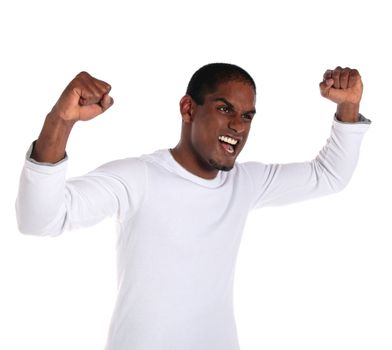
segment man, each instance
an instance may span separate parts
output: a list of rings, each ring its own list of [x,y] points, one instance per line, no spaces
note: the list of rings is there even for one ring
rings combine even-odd
[[[347,184],[356,165],[361,141],[370,121],[359,114],[362,86],[361,77],[355,69],[341,68],[326,71],[320,86],[321,95],[338,104],[330,138],[317,157],[311,162],[280,165],[251,162],[240,164],[234,162],[245,144],[255,112],[256,86],[250,75],[239,67],[228,64],[210,64],[199,69],[190,80],[186,94],[181,100],[182,129],[179,143],[172,150],[161,150],[149,155],[110,162],[82,177],[65,180],[67,161],[65,149],[69,133],[77,121],[91,119],[106,111],[113,103],[108,84],[82,72],[69,84],[47,117],[38,140],[31,147],[22,173],[17,203],[18,226],[22,232],[40,235],[56,235],[73,228],[95,224],[106,217],[114,215],[119,224],[118,245],[118,297],[112,320],[106,348],[112,350],[201,350],[239,350],[232,304],[233,279],[236,256],[246,218],[250,210],[264,206],[289,203],[339,191]]]

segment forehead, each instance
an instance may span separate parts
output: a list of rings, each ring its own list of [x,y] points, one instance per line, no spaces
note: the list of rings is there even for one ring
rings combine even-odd
[[[249,83],[240,81],[228,81],[218,85],[214,92],[209,94],[205,95],[205,102],[212,103],[218,99],[222,98],[228,101],[235,107],[248,110],[249,109],[254,109],[256,101],[256,93],[253,87]]]

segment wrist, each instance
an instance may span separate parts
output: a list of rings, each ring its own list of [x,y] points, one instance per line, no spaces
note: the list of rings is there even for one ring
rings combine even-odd
[[[65,155],[65,149],[69,135],[76,121],[71,121],[65,120],[58,115],[58,114],[51,111],[47,116],[40,134],[35,144],[31,157],[38,162],[55,163],[63,159]]]
[[[65,130],[71,130],[77,120],[72,120],[64,118],[61,113],[57,112],[54,108],[48,114],[46,118],[47,123],[48,122],[54,127]]]
[[[349,123],[353,123],[358,122],[359,118],[359,104],[355,103],[345,102],[337,105],[336,118],[340,121]]]

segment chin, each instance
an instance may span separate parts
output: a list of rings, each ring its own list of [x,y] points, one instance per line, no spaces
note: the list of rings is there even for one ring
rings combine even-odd
[[[230,171],[234,167],[234,163],[232,164],[227,165],[221,164],[211,159],[210,158],[209,163],[213,168],[214,168],[221,171]]]

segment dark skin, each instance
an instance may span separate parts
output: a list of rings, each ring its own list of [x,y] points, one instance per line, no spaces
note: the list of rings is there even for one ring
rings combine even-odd
[[[112,87],[105,82],[94,78],[86,72],[81,72],[69,83],[54,106],[47,116],[40,134],[37,140],[32,154],[32,158],[40,162],[55,163],[64,158],[66,146],[70,132],[77,121],[86,121],[92,119],[101,114],[113,105],[113,99],[108,95]]]
[[[183,121],[181,139],[177,146],[172,151],[173,157],[187,170],[201,177],[208,179],[214,178],[220,170],[230,170],[246,142],[250,129],[252,119],[256,112],[255,108],[256,96],[254,89],[247,82],[230,81],[219,85],[215,92],[206,95],[202,105],[196,104],[190,96],[186,95],[180,100],[180,109]],[[219,136],[227,136],[239,142],[234,146],[234,152],[231,153],[224,148],[223,143],[218,140]]]
[[[324,73],[323,80],[319,85],[321,95],[326,98],[329,99],[337,104],[337,119],[344,122],[354,123],[358,121],[359,113],[359,108],[363,90],[363,86],[360,74],[356,69],[344,68],[339,66],[332,70],[328,70]]]
[[[173,158],[186,169],[201,178],[210,179],[215,177],[219,170],[230,170],[245,144],[248,136],[252,119],[255,113],[255,104],[256,96],[254,90],[249,84],[239,81],[230,81],[220,84],[214,92],[205,96],[205,102],[201,105],[197,105],[190,96],[184,96],[180,102],[180,109],[182,117],[182,128],[180,141],[172,151]],[[105,82],[97,79],[85,72],[80,72],[68,85],[46,118],[41,132],[37,140],[31,157],[40,162],[55,163],[64,158],[66,145],[70,132],[77,121],[87,121],[101,114],[113,105],[113,100],[109,94],[111,87]],[[361,78],[357,70],[338,67],[333,70],[327,70],[320,85],[321,95],[337,104],[337,120],[350,123],[358,121],[359,106],[363,89]],[[223,136],[230,137],[224,142],[218,139]],[[238,143],[231,147],[228,143]]]

